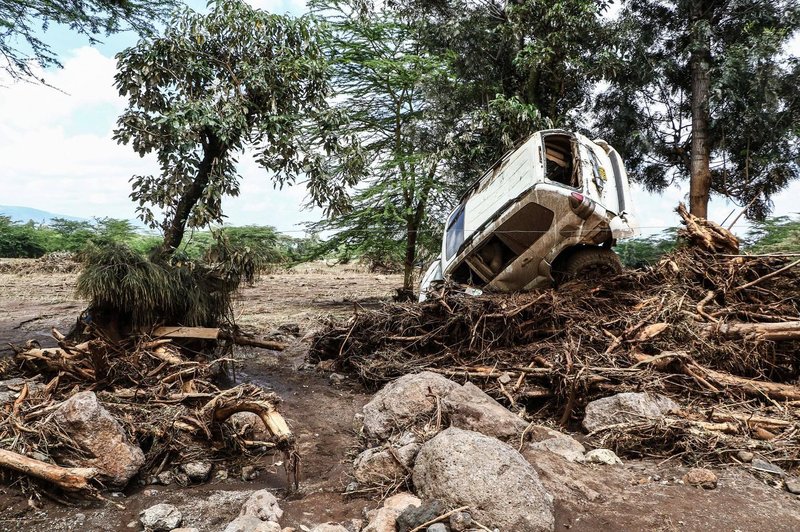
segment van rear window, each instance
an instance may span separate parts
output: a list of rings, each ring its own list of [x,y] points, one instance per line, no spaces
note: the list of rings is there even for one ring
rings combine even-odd
[[[446,260],[448,260],[456,254],[464,241],[464,206],[462,205],[451,215],[446,232],[446,247],[445,252]]]

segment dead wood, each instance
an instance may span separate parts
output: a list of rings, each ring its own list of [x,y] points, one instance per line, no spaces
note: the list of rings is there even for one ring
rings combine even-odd
[[[67,492],[77,492],[85,494],[97,494],[97,489],[89,482],[99,473],[93,468],[66,468],[44,462],[4,449],[0,449],[0,466],[47,482]]]

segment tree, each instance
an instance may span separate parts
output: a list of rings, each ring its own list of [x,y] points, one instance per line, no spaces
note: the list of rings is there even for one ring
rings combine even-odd
[[[800,105],[795,96],[800,74],[800,64],[796,58],[786,57],[784,47],[800,26],[800,4],[792,0],[681,0],[674,3],[660,0],[627,1],[613,28],[617,35],[616,58],[609,89],[600,96],[596,105],[598,129],[622,154],[633,171],[650,190],[663,189],[676,179],[690,179],[690,212],[705,219],[711,191],[722,194],[747,206],[750,217],[762,217],[770,211],[770,197],[798,175],[797,123],[800,118]]]
[[[441,164],[444,135],[435,110],[428,104],[425,92],[426,80],[447,74],[447,62],[426,52],[418,39],[417,28],[407,20],[382,8],[374,9],[356,0],[319,0],[311,4],[313,10],[326,18],[331,29],[326,49],[331,61],[337,98],[336,109],[347,118],[340,130],[341,135],[358,138],[366,160],[370,161],[366,177],[352,194],[351,210],[336,218],[314,225],[314,231],[333,230],[338,232],[318,250],[318,254],[345,248],[347,252],[381,261],[403,263],[404,291],[413,292],[413,275],[421,235],[428,234],[431,199],[445,187]]]
[[[132,196],[141,219],[154,228],[161,227],[165,235],[161,253],[169,256],[181,243],[186,227],[201,227],[222,221],[221,198],[239,193],[237,158],[250,149],[261,167],[274,172],[274,180],[281,185],[294,182],[298,174],[307,176],[312,200],[334,212],[343,207],[343,187],[353,182],[360,167],[346,156],[354,152],[352,140],[330,134],[337,122],[337,115],[328,109],[329,84],[327,63],[318,42],[320,29],[310,17],[295,18],[274,15],[252,8],[241,0],[222,0],[212,3],[209,14],[202,15],[187,9],[175,15],[160,37],[147,37],[118,55],[118,72],[114,81],[122,96],[128,97],[128,106],[118,120],[115,137],[119,142],[130,143],[140,155],[156,152],[162,173],[156,176],[134,176]],[[298,140],[312,119],[321,133],[316,146],[304,146]],[[344,165],[333,180],[327,168],[337,160]],[[164,218],[159,224],[153,206],[161,210]]]
[[[62,24],[89,38],[90,42],[97,43],[99,37],[130,29],[143,33],[151,32],[155,23],[163,19],[177,4],[177,0],[91,0],[54,2],[50,0],[0,0],[0,57],[4,58],[1,67],[14,79],[34,79],[36,75],[34,69],[37,65],[41,67],[61,66],[56,54],[40,35],[40,30],[45,30],[52,24]]]

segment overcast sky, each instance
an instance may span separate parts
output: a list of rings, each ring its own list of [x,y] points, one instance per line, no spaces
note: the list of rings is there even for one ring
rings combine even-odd
[[[62,28],[55,28],[47,32],[46,39],[60,55],[64,68],[43,72],[43,78],[63,92],[44,86],[27,83],[12,83],[0,76],[0,204],[32,207],[56,213],[88,218],[93,217],[135,218],[134,206],[128,197],[130,190],[129,179],[132,175],[158,173],[155,157],[141,158],[128,146],[118,145],[111,139],[115,121],[125,104],[113,88],[115,65],[114,54],[136,42],[133,34],[114,35],[95,47],[89,47],[85,40]],[[224,210],[231,225],[272,225],[285,232],[302,233],[301,222],[318,220],[321,216],[320,210],[300,210],[306,194],[302,185],[276,190],[265,172],[243,156],[240,168],[242,177],[240,197],[224,200]],[[636,189],[637,213],[644,233],[654,233],[678,223],[673,210],[679,201],[686,201],[688,183],[655,195]],[[305,8],[304,0],[252,0],[251,4],[278,13],[301,13]],[[790,189],[775,197],[775,215],[799,211],[796,200],[800,193],[800,182],[794,182]],[[710,218],[721,222],[736,206],[721,198],[714,198],[710,210]],[[204,0],[189,3],[200,10],[206,5]]]

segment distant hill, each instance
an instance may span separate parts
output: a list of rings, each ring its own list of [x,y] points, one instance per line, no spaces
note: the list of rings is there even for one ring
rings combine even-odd
[[[54,218],[61,218],[73,221],[83,221],[88,219],[78,217],[52,213],[38,209],[18,206],[10,206],[0,205],[0,216],[6,216],[10,218],[14,221],[25,223],[31,220],[37,223],[48,223]]]

